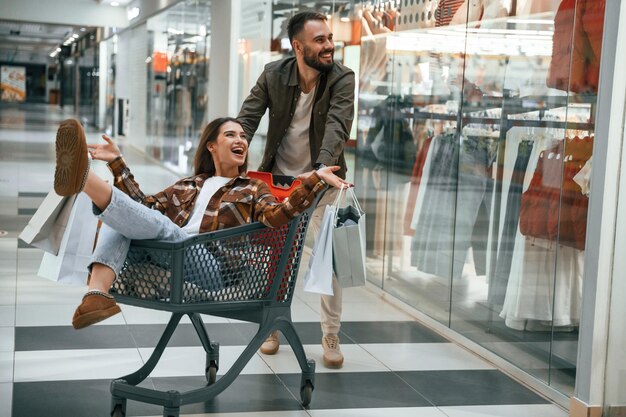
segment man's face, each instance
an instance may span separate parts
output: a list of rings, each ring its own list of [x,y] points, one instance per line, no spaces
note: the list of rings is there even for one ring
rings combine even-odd
[[[327,72],[331,70],[333,65],[333,58],[334,50],[333,35],[330,30],[325,21],[319,20],[310,20],[305,23],[303,30],[297,35],[295,40],[299,43],[296,50],[297,53],[301,53],[304,61],[307,65],[321,72]]]

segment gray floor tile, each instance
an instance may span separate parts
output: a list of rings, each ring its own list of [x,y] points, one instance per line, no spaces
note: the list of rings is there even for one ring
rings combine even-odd
[[[398,372],[399,376],[436,406],[475,405],[533,404],[549,403],[544,399],[498,370],[456,370],[454,371],[416,371]]]
[[[395,407],[428,407],[433,405],[425,397],[421,395],[394,373],[372,372],[374,373],[318,373],[315,378],[315,387],[310,408],[317,409],[364,408]],[[278,374],[280,378],[290,390],[294,396],[299,394],[301,374]]]

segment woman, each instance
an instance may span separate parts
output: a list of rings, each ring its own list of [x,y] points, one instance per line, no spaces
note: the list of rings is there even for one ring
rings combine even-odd
[[[287,203],[278,203],[265,182],[245,177],[248,145],[242,126],[233,118],[220,118],[209,123],[202,133],[194,161],[195,175],[182,179],[159,193],[147,196],[142,192],[122,157],[119,149],[110,138],[103,136],[106,145],[87,145],[84,132],[79,122],[72,120],[62,122],[56,137],[56,164],[54,186],[58,195],[69,196],[82,191],[92,200],[94,213],[103,223],[90,265],[91,273],[88,290],[74,314],[72,322],[74,329],[83,328],[117,314],[121,310],[108,291],[122,267],[132,239],[151,239],[171,242],[182,241],[193,235],[258,221],[270,227],[281,226],[307,209],[328,184],[335,187],[349,184],[333,174],[339,166],[326,167],[298,177],[304,182],[293,191]],[[93,159],[105,161],[114,176],[114,187],[89,170],[89,153]]]

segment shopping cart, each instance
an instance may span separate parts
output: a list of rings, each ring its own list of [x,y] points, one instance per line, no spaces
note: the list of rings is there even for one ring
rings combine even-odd
[[[133,241],[122,270],[110,291],[119,303],[171,312],[171,317],[152,354],[142,367],[135,372],[112,381],[110,389],[112,394],[111,415],[115,417],[125,416],[127,399],[164,406],[163,417],[178,417],[182,405],[211,400],[231,384],[273,330],[280,330],[289,342],[302,370],[300,389],[301,402],[306,407],[311,401],[315,378],[315,361],[307,359],[301,342],[292,323],[290,309],[308,224],[319,197],[314,204],[305,212],[282,227],[272,228],[256,223],[199,235],[177,243],[168,243],[152,241]],[[183,315],[188,315],[206,353],[205,372],[207,385],[187,392],[173,390],[163,391],[136,386],[148,377],[158,362]],[[219,364],[219,343],[211,340],[201,318],[201,313],[260,324],[257,332],[239,357],[225,374],[217,379]],[[276,176],[273,181],[289,185],[294,178]],[[270,176],[263,179],[270,183],[273,192],[283,188],[275,187]]]

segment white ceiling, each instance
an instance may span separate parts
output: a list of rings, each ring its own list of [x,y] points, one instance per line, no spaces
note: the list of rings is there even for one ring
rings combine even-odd
[[[9,62],[46,62],[48,54],[69,37],[75,33],[81,36],[93,29],[92,28],[50,24],[0,21],[0,61]]]
[[[73,34],[81,36],[92,31],[95,26],[103,26],[116,21],[113,17],[122,15],[126,24],[126,12],[125,7],[133,0],[117,0],[119,7],[115,7],[110,4],[113,0],[57,0],[44,2],[33,0],[0,0],[0,8],[3,12],[0,22],[0,61],[8,62],[37,63],[43,63],[47,62],[49,54]]]

